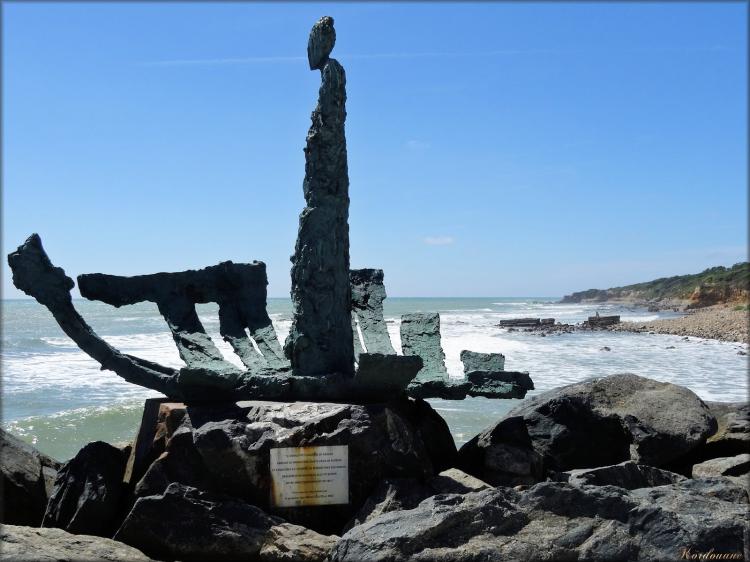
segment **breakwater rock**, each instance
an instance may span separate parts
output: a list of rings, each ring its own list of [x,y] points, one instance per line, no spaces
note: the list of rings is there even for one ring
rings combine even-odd
[[[291,403],[261,401],[184,404],[156,398],[147,400],[142,426],[132,446],[121,449],[102,443],[90,443],[58,471],[44,524],[72,530],[5,526],[0,539],[3,560],[152,559],[168,560],[347,561],[558,559],[634,560],[681,559],[686,548],[693,552],[720,552],[746,557],[750,532],[747,519],[750,454],[728,455],[742,447],[748,405],[705,403],[685,388],[631,375],[617,375],[563,387],[528,400],[456,451],[446,424],[427,403],[404,396],[379,404]],[[339,503],[279,503],[279,472],[273,472],[273,451],[297,451],[303,457],[297,477],[304,483],[309,459],[333,446],[346,448],[346,470],[332,473],[329,485],[346,490]]]
[[[2,475],[2,505],[0,510],[3,524],[37,526],[41,523],[47,503],[52,492],[56,475],[61,463],[41,453],[31,446],[0,428],[0,471]]]

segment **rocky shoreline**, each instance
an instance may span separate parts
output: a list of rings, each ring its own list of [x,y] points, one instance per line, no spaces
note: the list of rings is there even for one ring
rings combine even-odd
[[[133,443],[122,448],[95,441],[62,466],[0,431],[4,524],[0,538],[0,560],[140,560],[363,561],[454,560],[459,562],[550,559],[627,560],[676,560],[709,551],[737,560],[750,558],[750,527],[747,520],[750,465],[750,411],[747,404],[705,403],[688,388],[622,373],[561,387],[526,400],[457,450],[444,421],[425,401],[401,396],[383,404],[286,403],[261,401],[184,404],[158,398],[147,401],[141,428]],[[348,450],[348,502],[330,505],[279,506],[268,459],[280,447],[322,448],[345,445]],[[35,519],[20,521],[20,504]],[[56,472],[52,489],[44,488],[51,472]]]
[[[607,329],[614,331],[623,331],[639,333],[643,332],[695,337],[732,342],[749,343],[749,327],[750,319],[747,308],[740,305],[716,305],[709,307],[687,311],[686,316],[670,319],[661,319],[648,322],[622,322]]]
[[[579,332],[606,331],[659,334],[685,336],[748,344],[750,340],[750,315],[747,305],[723,304],[697,309],[684,310],[685,315],[677,318],[667,318],[644,322],[621,321],[611,325],[599,326],[585,322],[578,324],[556,323],[539,323],[539,325],[519,327],[499,325],[511,332],[521,331],[542,336]],[[670,306],[662,309],[674,309]],[[649,311],[661,310],[649,308]]]

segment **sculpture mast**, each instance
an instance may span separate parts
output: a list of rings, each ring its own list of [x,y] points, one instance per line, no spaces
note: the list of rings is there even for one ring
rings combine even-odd
[[[300,216],[298,235],[291,273],[292,281],[291,293],[294,315],[290,333],[285,343],[285,353],[290,360],[294,375],[318,376],[333,373],[354,374],[353,336],[351,326],[351,290],[349,280],[349,229],[348,224],[349,186],[345,132],[345,70],[336,60],[329,57],[335,42],[334,18],[326,16],[317,21],[311,31],[308,44],[308,62],[311,70],[320,69],[322,81],[317,105],[311,116],[312,124],[307,134],[305,174],[303,188],[306,205]]]

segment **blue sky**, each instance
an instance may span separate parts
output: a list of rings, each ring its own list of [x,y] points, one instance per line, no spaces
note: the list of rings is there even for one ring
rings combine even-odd
[[[303,199],[304,143],[319,84],[319,73],[308,71],[305,58],[309,27],[322,15],[334,16],[338,39],[333,53],[347,71],[351,249],[352,267],[382,267],[390,296],[554,296],[591,287],[608,287],[736,263],[747,256],[747,7],[745,3],[558,3],[400,4],[3,3],[3,253],[8,254],[32,232],[39,232],[52,261],[71,276],[96,271],[125,275],[203,267],[223,260],[267,262],[270,296],[288,296],[290,261]],[[3,297],[19,297],[3,258]]]

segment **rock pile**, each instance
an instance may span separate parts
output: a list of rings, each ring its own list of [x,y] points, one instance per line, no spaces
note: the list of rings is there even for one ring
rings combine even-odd
[[[379,404],[288,403],[252,401],[229,404],[186,404],[152,398],[147,405],[144,423],[133,446],[122,450],[100,442],[88,445],[58,470],[41,530],[5,525],[1,559],[75,559],[73,545],[99,559],[104,548],[127,559],[194,560],[416,560],[539,559],[664,560],[681,558],[684,552],[720,552],[747,557],[748,495],[747,405],[704,403],[685,388],[632,375],[617,375],[559,388],[528,400],[463,446],[457,454],[445,422],[424,401],[403,397]],[[271,500],[270,450],[279,447],[310,447],[346,444],[349,449],[349,503],[336,505],[280,507]],[[34,450],[27,448],[4,449],[3,462],[17,465]],[[44,512],[46,498],[27,488],[27,503]],[[39,469],[27,464],[24,478],[30,482]],[[39,544],[39,557],[29,557],[32,540]]]

